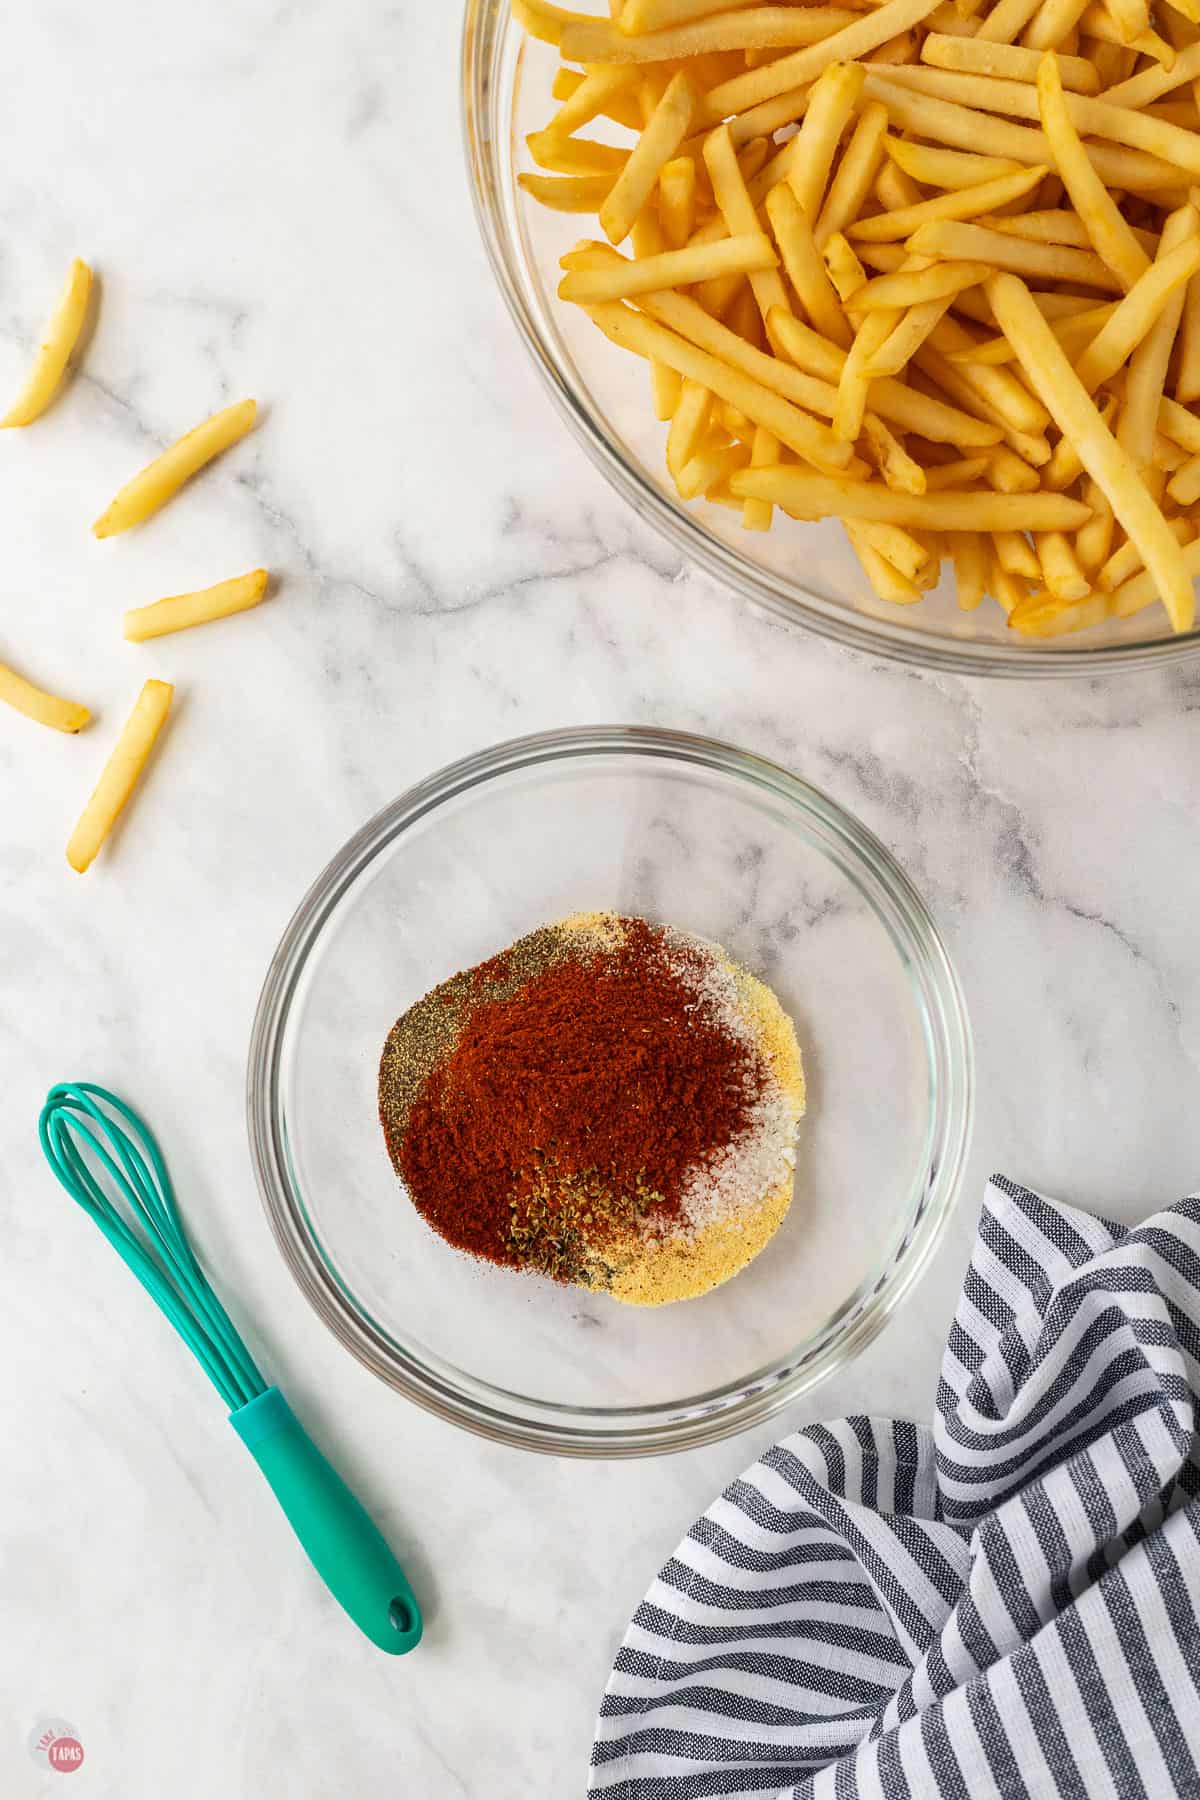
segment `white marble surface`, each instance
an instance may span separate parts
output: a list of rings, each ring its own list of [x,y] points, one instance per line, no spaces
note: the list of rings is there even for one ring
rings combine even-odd
[[[8,12],[0,138],[0,391],[14,384],[71,253],[93,259],[104,286],[84,373],[40,427],[1,441],[0,654],[95,706],[98,726],[76,741],[0,716],[2,937],[0,1354],[6,1370],[0,1515],[0,1790],[8,1799],[58,1790],[25,1751],[35,1721],[63,1715],[80,1729],[87,1760],[71,1791],[106,1800],[419,1795],[511,1800],[582,1793],[592,1717],[625,1617],[686,1523],[772,1433],[645,1464],[557,1463],[483,1445],[405,1406],[345,1356],[307,1308],[275,1254],[248,1168],[242,1106],[243,1055],[260,980],[277,936],[310,878],[354,827],[417,776],[494,739],[550,725],[630,719],[704,730],[784,760],[868,820],[929,898],[956,955],[978,1034],[980,1108],[970,1175],[955,1223],[917,1299],[865,1357],[785,1422],[853,1409],[925,1413],[984,1175],[997,1164],[1064,1197],[1133,1218],[1197,1181],[1200,984],[1196,952],[1199,667],[1114,681],[986,685],[874,666],[749,613],[687,570],[613,496],[563,431],[514,340],[477,243],[461,166],[456,94],[458,7],[348,0],[246,0],[240,6],[44,0]],[[390,1663],[348,1630],[306,1568],[194,1367],[40,1166],[33,1123],[49,1082],[83,1073],[134,1097],[165,1136],[194,1235],[283,1385],[356,1482],[409,1563],[431,1621],[419,1656]],[[140,534],[97,546],[86,525],[144,455],[223,400],[257,393],[266,415],[257,435]],[[86,880],[65,869],[64,836],[139,682],[151,672],[179,683],[178,715],[128,826]],[[135,649],[119,639],[121,608],[263,561],[280,575],[278,598],[230,626]]]

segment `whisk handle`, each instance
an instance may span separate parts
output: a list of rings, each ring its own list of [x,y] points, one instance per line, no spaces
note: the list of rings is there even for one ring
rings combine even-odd
[[[389,1654],[401,1655],[415,1648],[422,1634],[421,1613],[403,1570],[368,1514],[305,1432],[279,1389],[272,1386],[230,1415],[230,1422],[259,1466],[312,1563],[335,1599],[372,1643]]]

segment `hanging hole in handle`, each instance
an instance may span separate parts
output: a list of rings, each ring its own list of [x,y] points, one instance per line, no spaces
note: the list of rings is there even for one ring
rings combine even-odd
[[[395,1630],[402,1633],[408,1633],[413,1627],[414,1621],[409,1606],[401,1597],[394,1597],[390,1603],[389,1608],[389,1622]]]

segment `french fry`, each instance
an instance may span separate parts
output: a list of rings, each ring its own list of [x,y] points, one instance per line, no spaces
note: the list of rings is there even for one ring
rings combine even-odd
[[[955,491],[921,495],[900,494],[874,483],[845,481],[789,466],[772,469],[744,470],[734,476],[730,486],[735,494],[769,499],[797,518],[817,519],[830,516],[872,519],[909,528],[957,531],[1021,529],[1072,530],[1089,516],[1083,504],[1066,496],[1049,494],[1007,495],[989,490]]]
[[[1127,539],[1104,563],[1099,572],[1099,586],[1106,591],[1114,591],[1131,579],[1143,566],[1142,558],[1137,546]],[[1191,520],[1176,516],[1167,522],[1180,547],[1186,546],[1196,534]]]
[[[1013,173],[969,187],[952,190],[897,211],[859,219],[847,230],[852,243],[893,241],[909,237],[923,224],[937,219],[964,220],[976,219],[1028,194],[1037,186],[1047,171],[1045,165],[1034,165],[1029,169],[1019,168]]]
[[[1141,111],[1163,95],[1200,77],[1200,39],[1180,51],[1169,66],[1160,63],[1107,90],[1104,97],[1111,104]]]
[[[687,243],[695,226],[697,173],[695,160],[688,155],[670,159],[659,172],[659,204],[660,220],[665,244],[668,249],[682,249]]]
[[[927,548],[923,542],[899,526],[860,519],[853,522],[858,537],[868,543],[895,568],[914,583],[928,559]]]
[[[1091,591],[1091,584],[1080,565],[1070,538],[1063,532],[1045,532],[1037,536],[1037,559],[1040,563],[1041,577],[1046,587],[1056,599],[1072,602],[1082,599]]]
[[[671,61],[714,51],[787,48],[813,44],[854,22],[858,15],[855,11],[824,5],[800,7],[772,5],[758,5],[741,12],[724,13],[654,32],[631,34],[607,21],[587,18],[564,27],[559,48],[566,61],[612,65]]]
[[[988,569],[985,540],[977,530],[954,533],[950,540],[950,553],[955,572],[958,605],[961,611],[975,611],[985,596]]]
[[[757,0],[625,0],[620,19],[621,30],[631,34],[640,34],[663,28],[682,24],[716,13],[731,11],[743,6],[755,4]]]
[[[866,77],[861,64],[835,62],[825,69],[813,85],[806,112],[795,141],[789,184],[806,216],[815,229],[833,161],[842,135],[857,109]]]
[[[765,427],[756,427],[752,444],[750,466],[755,468],[775,465],[780,459],[780,446],[778,440]],[[745,529],[765,532],[772,527],[773,509],[769,502],[757,499],[748,499],[743,502],[742,522]]]
[[[926,492],[941,491],[948,488],[965,487],[978,483],[989,469],[989,457],[982,455],[974,457],[962,458],[925,468]]]
[[[1152,462],[1155,432],[1169,359],[1180,323],[1184,294],[1182,286],[1176,286],[1150,328],[1133,353],[1128,366],[1118,439],[1136,466],[1143,469]],[[1189,241],[1200,244],[1200,220],[1191,204],[1172,213],[1165,222],[1160,242],[1160,257],[1165,258],[1172,250]]]
[[[888,336],[865,365],[864,372],[869,380],[900,374],[935,329],[952,303],[952,295],[912,306],[904,311]]]
[[[870,102],[864,108],[830,185],[814,229],[814,238],[819,249],[856,219],[880,171],[884,155],[882,146],[888,123],[887,111],[879,102]]]
[[[982,158],[1004,158],[1026,164],[1053,164],[1053,154],[1044,131],[979,111],[971,104],[960,104],[939,98],[934,92],[917,93],[897,80],[911,74],[939,75],[938,71],[888,69],[888,80],[872,72],[868,75],[865,93],[887,105],[893,130],[904,129],[935,137],[939,144],[978,154]],[[1088,142],[1086,149],[1094,168],[1108,186],[1140,193],[1171,189],[1180,179],[1179,171],[1159,157],[1113,144]],[[1014,95],[1022,92],[1022,84],[1003,83]],[[981,79],[947,76],[950,81]]]
[[[583,21],[585,15],[551,4],[549,0],[512,0],[512,11],[514,19],[530,36],[557,47],[561,42],[562,31],[568,23]]]
[[[140,608],[129,610],[124,614],[123,635],[127,641],[139,642],[223,618],[256,607],[265,597],[269,580],[268,571],[260,568],[248,574],[222,582],[206,589],[173,596]]]
[[[730,476],[749,462],[750,452],[743,444],[723,442],[711,437],[704,442],[679,472],[676,483],[680,497],[686,500],[707,496],[714,490],[727,484]]]
[[[676,479],[683,467],[695,453],[705,434],[710,415],[711,395],[703,385],[694,381],[683,380],[679,402],[672,418],[667,440],[666,457],[668,470]]]
[[[923,591],[911,578],[903,574],[880,553],[864,534],[861,520],[846,519],[841,522],[877,598],[892,604],[907,605],[919,603],[923,596]]]
[[[766,195],[766,211],[785,269],[807,318],[816,329],[843,347],[848,347],[852,334],[823,260],[816,248],[810,222],[788,182],[781,182]]]
[[[1050,142],[1059,176],[1090,236],[1095,249],[1117,277],[1126,291],[1149,269],[1150,261],[1092,164],[1066,107],[1057,61],[1049,51],[1040,61],[1037,77],[1037,91],[1043,128]]]
[[[885,152],[902,171],[919,183],[948,190],[971,188],[1021,172],[1024,166],[1020,161],[917,143],[888,135],[884,143]],[[1049,168],[1048,162],[1039,166],[1042,171]]]
[[[1154,325],[1171,298],[1200,267],[1200,252],[1194,239],[1186,239],[1158,258],[1118,305],[1092,341],[1079,357],[1076,367],[1080,382],[1091,393],[1121,368]]]
[[[621,257],[620,267],[610,264],[598,268],[569,270],[558,287],[559,297],[584,305],[621,300],[659,289],[705,280],[717,275],[775,268],[778,258],[764,233],[728,238],[630,262]]]
[[[1130,460],[1106,426],[1022,282],[1012,274],[995,275],[986,286],[989,302],[1035,388],[1063,434],[1074,437],[1082,464],[1104,492],[1118,521],[1140,548],[1148,569],[1154,574],[1175,631],[1190,630],[1194,617],[1193,589],[1177,543]],[[1037,526],[1027,519],[1029,529],[1071,529],[1070,525]],[[1032,507],[1035,499],[1051,496],[1029,496],[1024,503]]]
[[[607,175],[611,182],[628,161],[628,151],[596,140],[576,137],[555,137],[547,140],[546,133],[527,134],[526,144],[535,161],[547,172],[562,175]]]
[[[1103,100],[1066,92],[1063,100],[1073,124],[1081,134],[1098,137],[1160,159],[1163,163],[1193,175],[1200,174],[1200,143],[1195,134],[1158,119]],[[953,104],[1034,120],[1039,120],[1038,95],[1032,84],[930,68],[923,65],[888,69],[889,82]]]
[[[932,257],[974,262],[1040,280],[1073,282],[1112,291],[1121,289],[1119,280],[1094,252],[1063,246],[1036,243],[966,221],[936,220],[921,226],[908,243],[911,250]]]
[[[81,873],[86,872],[128,801],[166,719],[173,696],[173,685],[156,680],[147,680],[87,804],[69,840],[66,854],[70,867]]]
[[[922,20],[933,10],[938,0],[885,0],[884,4],[822,41],[722,84],[709,92],[701,103],[701,118],[714,125],[732,113],[739,113],[814,79],[833,61],[850,62],[863,57]]]
[[[1026,27],[1037,10],[1040,0],[998,0],[975,33],[978,41],[1012,45]]]
[[[256,401],[249,399],[223,409],[180,438],[127,483],[92,527],[95,537],[106,538],[133,528],[162,507],[190,478],[222,452],[243,438],[254,426],[257,414]]]
[[[76,734],[89,724],[92,716],[87,707],[63,699],[38,688],[8,667],[0,664],[0,702],[40,724],[67,734]]]
[[[1041,575],[1041,566],[1038,555],[1024,533],[1018,530],[992,532],[993,549],[1000,565],[1009,573],[1037,581]]]
[[[1036,51],[1054,50],[1060,47],[1079,23],[1087,9],[1090,0],[1043,0],[1024,32],[1022,40],[1025,45]]]
[[[861,262],[844,236],[838,232],[828,239],[821,252],[831,281],[843,304],[865,287],[866,275]]]
[[[522,190],[544,207],[560,212],[595,214],[604,203],[613,185],[613,176],[605,174],[562,176],[521,172],[517,179]]]
[[[653,192],[662,169],[674,156],[685,135],[692,116],[694,97],[685,72],[679,71],[672,78],[623,168],[598,211],[599,221],[610,242],[616,245],[624,240]]]
[[[21,427],[29,425],[43,413],[57,391],[86,319],[92,288],[92,270],[78,257],[73,263],[22,390],[8,411],[0,420],[0,427]]]
[[[698,381],[713,393],[739,407],[756,425],[762,424],[800,457],[828,466],[845,466],[852,454],[852,446],[839,442],[825,425],[736,368],[720,361],[651,318],[616,304],[589,306],[589,314],[611,341],[648,357],[657,357],[688,379]]]
[[[922,47],[922,60],[934,67],[1028,82],[1036,80],[1041,57],[1037,51],[1006,42],[992,42],[979,37],[950,37],[930,32]],[[1097,95],[1100,90],[1099,78],[1093,65],[1085,59],[1075,56],[1057,56],[1056,62],[1062,86],[1085,95]]]
[[[1084,502],[1092,509],[1092,516],[1077,532],[1075,538],[1075,552],[1080,565],[1089,576],[1094,576],[1108,556],[1115,525],[1112,509],[1096,482],[1088,478],[1083,495]]]
[[[855,309],[861,311],[906,308],[956,294],[964,288],[978,285],[986,281],[994,265],[981,259],[965,260],[949,260],[914,271],[902,270],[875,278],[852,290]],[[922,256],[930,254],[917,234],[912,249]]]
[[[724,125],[710,134],[704,144],[704,159],[718,207],[730,231],[748,235],[760,230],[758,214],[745,183],[728,130]],[[772,252],[771,262],[746,271],[750,276],[750,283],[764,323],[771,307],[789,307],[783,282],[778,272],[778,257]]]

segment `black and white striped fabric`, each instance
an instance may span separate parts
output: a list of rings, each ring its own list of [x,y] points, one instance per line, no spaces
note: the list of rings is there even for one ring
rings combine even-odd
[[[593,1751],[591,1791],[612,1800],[693,1800],[729,1794],[771,1800],[855,1800],[1042,1796],[1134,1800],[1200,1795],[1200,1480],[1195,1408],[1200,1387],[1200,1199],[1187,1200],[1133,1230],[1101,1222],[996,1177],[989,1186],[976,1247],[946,1351],[933,1432],[911,1423],[858,1416],[801,1430],[775,1446],[693,1526],[635,1614],[608,1683]]]

